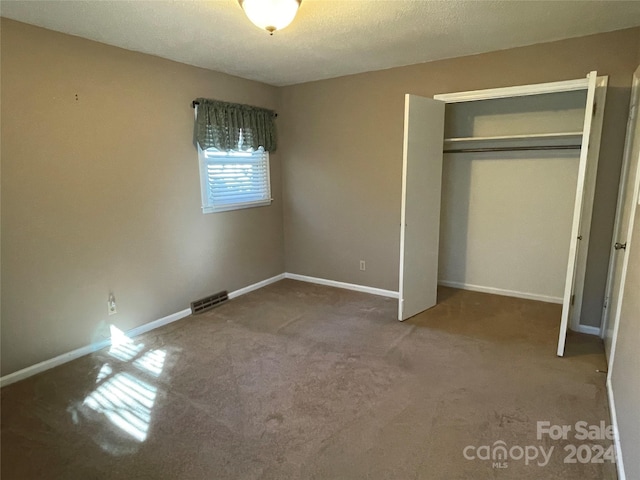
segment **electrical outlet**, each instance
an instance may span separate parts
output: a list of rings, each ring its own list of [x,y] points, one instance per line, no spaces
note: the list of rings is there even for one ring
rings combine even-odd
[[[108,304],[108,313],[109,315],[113,315],[117,313],[117,311],[116,302],[114,294],[110,293],[109,296],[107,304]]]
[[[366,269],[366,262],[364,260],[360,260],[360,271],[365,271]]]

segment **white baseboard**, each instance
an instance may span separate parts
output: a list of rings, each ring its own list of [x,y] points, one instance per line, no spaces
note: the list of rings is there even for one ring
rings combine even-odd
[[[229,299],[232,299],[256,290],[281,280],[285,278],[285,274],[283,273],[267,279],[248,286],[237,290],[232,292],[228,294]]]
[[[614,444],[616,455],[616,467],[618,476],[618,480],[626,480],[619,434],[616,410],[610,375],[607,376],[606,387],[610,413],[611,415],[611,423],[614,433]]]
[[[60,355],[25,368],[10,374],[0,377],[0,388],[30,377],[37,374],[107,347],[111,345],[111,339],[105,339]],[[133,337],[189,316],[191,312],[190,308],[181,311],[142,325],[129,330],[124,334],[128,337]]]
[[[581,333],[583,333],[593,335],[600,336],[601,332],[601,328],[591,326],[583,325],[580,324],[575,327],[569,327],[571,328],[575,331]]]
[[[0,377],[0,388],[32,376],[60,365],[89,354],[111,345],[111,340],[107,339],[74,350],[25,368],[10,374]],[[184,318],[191,315],[191,309],[186,309],[152,321],[129,330],[124,334],[131,338]],[[229,293],[229,299],[235,298],[285,278],[285,274],[281,274]]]
[[[311,283],[356,291],[397,299],[399,296],[398,292],[389,290],[349,283],[336,281],[290,273],[284,273],[285,278]]]
[[[4,376],[0,377],[0,388],[11,384],[32,376],[65,363],[109,346],[111,344],[110,340],[104,340],[74,350],[25,368]]]
[[[191,309],[189,308],[175,313],[162,318],[142,325],[129,330],[124,334],[128,337],[131,338],[176,321],[191,315]]]
[[[558,304],[562,304],[564,300],[560,297],[556,297],[531,293],[504,289],[499,288],[482,286],[459,282],[444,280],[439,280],[437,284],[444,286],[479,292],[526,299]]]

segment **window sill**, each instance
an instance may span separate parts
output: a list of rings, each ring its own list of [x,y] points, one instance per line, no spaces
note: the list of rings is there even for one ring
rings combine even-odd
[[[272,204],[273,199],[256,202],[246,203],[241,204],[227,205],[216,207],[206,206],[208,207],[202,207],[203,214],[218,213],[251,208],[258,207],[268,206]]]

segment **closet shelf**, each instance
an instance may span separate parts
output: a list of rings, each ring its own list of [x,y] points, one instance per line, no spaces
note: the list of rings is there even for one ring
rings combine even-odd
[[[443,142],[450,144],[461,144],[473,142],[507,141],[547,140],[579,140],[582,136],[582,131],[577,132],[567,132],[549,133],[527,134],[496,136],[474,137],[455,137],[445,138]]]

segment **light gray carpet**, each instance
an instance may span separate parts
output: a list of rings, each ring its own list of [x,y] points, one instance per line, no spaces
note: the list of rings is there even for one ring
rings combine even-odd
[[[573,333],[568,339],[568,357],[554,356],[561,307],[557,305],[443,288],[438,306],[404,323],[396,322],[396,300],[286,280],[234,300],[208,313],[183,320],[2,389],[2,479],[14,479],[564,479],[616,478],[611,464],[563,464],[565,444],[586,442],[536,440],[536,420],[571,425],[580,420],[609,423],[604,375],[595,371],[606,367],[602,346],[598,338]],[[548,466],[524,465],[524,460],[508,462],[508,468],[493,468],[491,461],[464,459],[464,447],[490,445],[500,440],[511,446],[555,447]]]

